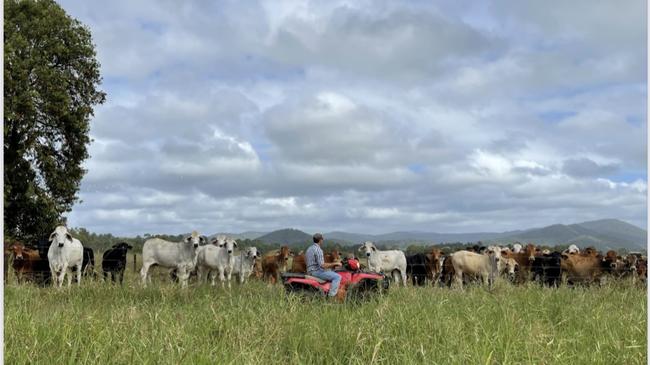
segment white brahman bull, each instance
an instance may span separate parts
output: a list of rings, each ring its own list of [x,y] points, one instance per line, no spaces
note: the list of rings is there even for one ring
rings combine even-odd
[[[575,254],[580,253],[580,251],[577,245],[573,244],[571,244],[566,250],[561,253],[565,254],[563,253],[571,254]]]
[[[190,274],[194,269],[196,265],[196,255],[197,249],[201,243],[207,243],[207,237],[199,235],[195,230],[191,235],[187,237],[181,242],[171,242],[158,238],[151,238],[144,242],[142,255],[143,259],[143,265],[141,271],[142,284],[146,287],[147,281],[147,276],[149,268],[154,265],[158,265],[162,267],[176,269],[176,273],[181,284],[181,287],[186,287]]]
[[[76,268],[77,282],[80,286],[83,258],[83,247],[81,243],[78,239],[72,237],[65,226],[57,226],[49,238],[51,243],[49,247],[47,255],[51,272],[51,276],[54,281],[55,286],[62,287],[66,272],[70,271],[68,277],[68,286],[71,286],[72,274],[72,268]]]
[[[256,247],[250,247],[245,250],[235,257],[234,265],[232,273],[239,277],[239,283],[242,284],[246,281],[246,279],[253,273],[256,261],[259,256],[258,252]]]
[[[407,279],[406,274],[407,263],[405,254],[401,251],[397,250],[379,251],[374,244],[374,243],[367,241],[359,248],[359,252],[364,252],[368,261],[368,270],[375,272],[382,272],[387,275],[391,275],[395,280],[396,284],[399,283],[400,276],[404,286],[406,286]],[[399,275],[395,275],[395,271],[399,271]]]
[[[463,279],[463,275],[467,275],[481,278],[484,284],[491,285],[498,274],[500,265],[499,261],[501,257],[501,250],[499,247],[491,246],[486,249],[485,254],[479,254],[464,250],[453,253],[450,258],[455,272],[455,281],[462,289]]]
[[[198,277],[201,282],[204,273],[209,273],[211,277],[211,284],[215,286],[215,276],[214,271],[218,270],[220,280],[223,286],[227,278],[229,289],[231,286],[231,278],[235,264],[235,260],[234,249],[237,245],[236,241],[232,238],[224,235],[219,235],[213,240],[211,245],[207,245],[200,248],[197,254]]]
[[[521,244],[517,243],[516,242],[513,246],[512,252],[514,253],[518,253],[522,252],[523,248],[523,246]]]

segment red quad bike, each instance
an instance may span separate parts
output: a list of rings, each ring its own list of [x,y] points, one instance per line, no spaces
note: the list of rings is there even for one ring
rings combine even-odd
[[[389,282],[383,274],[361,271],[359,261],[354,258],[342,260],[343,268],[333,270],[341,276],[341,281],[339,286],[339,290],[347,291],[347,297],[355,297],[355,299],[360,299],[367,298],[383,290],[387,290],[389,286]],[[287,294],[292,293],[298,293],[310,296],[326,296],[330,290],[331,282],[327,281],[302,273],[293,273],[287,272],[282,274],[283,283]]]

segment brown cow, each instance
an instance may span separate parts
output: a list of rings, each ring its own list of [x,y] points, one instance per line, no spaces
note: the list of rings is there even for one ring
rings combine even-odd
[[[597,281],[600,282],[602,277],[610,263],[604,260],[604,256],[598,255],[594,256],[592,252],[582,254],[562,254],[561,262],[562,278],[562,282],[581,283],[589,284]]]
[[[455,275],[455,271],[451,260],[451,255],[448,255],[444,258],[442,266],[441,279],[443,284],[449,287],[451,287],[452,282]]]
[[[442,269],[441,260],[443,254],[441,250],[434,247],[429,254],[426,254],[426,259],[427,259],[425,268],[427,277],[433,284],[435,286],[442,273]]]
[[[535,259],[535,255],[537,251],[534,244],[529,243],[525,248],[523,252],[515,253],[511,251],[507,250],[503,250],[501,253],[503,257],[507,259],[511,258],[515,260],[517,264],[517,269],[515,277],[515,283],[523,283],[529,280],[531,271],[532,264]]]
[[[268,279],[272,284],[275,284],[279,278],[281,272],[286,270],[288,262],[289,257],[292,255],[288,247],[289,246],[282,246],[277,254],[265,255],[262,260],[262,265],[263,279],[266,280]]]
[[[306,273],[306,263],[304,254],[301,253],[293,258],[292,266],[291,268],[291,272],[300,273]],[[338,250],[334,249],[328,254],[324,254],[324,263],[330,263],[337,262],[341,260],[340,254]]]
[[[40,260],[39,252],[35,249],[29,248],[20,243],[16,242],[9,247],[12,263],[12,267],[19,282],[33,279],[34,272],[33,267],[36,262]]]
[[[644,284],[647,280],[647,256],[646,258],[645,256],[638,259],[636,265],[636,271],[637,275]]]

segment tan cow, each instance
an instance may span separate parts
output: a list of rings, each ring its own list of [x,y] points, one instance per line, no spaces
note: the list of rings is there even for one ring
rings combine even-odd
[[[600,282],[604,271],[604,261],[602,256],[598,255],[594,256],[592,253],[586,254],[569,254],[563,253],[561,260],[562,280],[563,282],[582,283],[589,284],[597,281]]]
[[[464,250],[456,252],[450,257],[454,270],[454,275],[455,283],[462,288],[464,275],[474,276],[481,278],[484,284],[492,285],[496,276],[498,275],[498,263],[501,257],[501,249],[497,247],[492,246],[487,248],[484,255]]]
[[[291,269],[291,272],[298,273],[306,273],[307,270],[306,265],[305,257],[303,253],[301,253],[293,258]],[[334,249],[329,253],[324,255],[324,263],[330,263],[337,262],[341,260],[340,254],[338,250]]]
[[[282,246],[277,254],[268,254],[263,257],[262,261],[262,265],[263,279],[268,280],[271,284],[275,284],[278,280],[281,272],[286,271],[289,258],[292,254],[287,246]]]

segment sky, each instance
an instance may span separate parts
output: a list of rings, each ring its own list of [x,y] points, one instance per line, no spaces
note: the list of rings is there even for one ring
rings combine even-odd
[[[231,1],[64,1],[60,2],[65,10],[90,28],[100,61],[107,101],[96,109],[91,124],[90,158],[84,163],[88,171],[81,184],[80,200],[68,215],[68,225],[118,235],[156,233],[268,231],[291,227],[311,232],[336,230],[365,233],[400,231],[461,232],[502,231],[615,217],[646,229],[647,192],[647,86],[646,4],[642,1],[597,2],[589,0],[539,2],[505,1]]]

